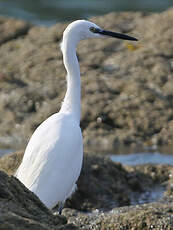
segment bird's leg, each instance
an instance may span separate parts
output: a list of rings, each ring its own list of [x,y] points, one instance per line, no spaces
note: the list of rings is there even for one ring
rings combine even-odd
[[[59,202],[58,212],[60,216],[61,214],[63,209],[64,203],[63,202]]]
[[[64,204],[65,203],[61,201],[60,200],[54,209],[53,207],[53,215],[61,215],[62,213],[63,208]]]

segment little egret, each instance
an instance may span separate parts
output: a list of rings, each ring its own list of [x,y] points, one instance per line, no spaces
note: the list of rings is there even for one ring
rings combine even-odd
[[[84,20],[78,20],[71,23],[65,30],[63,34],[63,40],[61,46],[64,64],[67,72],[67,89],[63,103],[59,112],[54,114],[45,120],[34,132],[26,148],[23,159],[15,175],[28,189],[35,193],[46,206],[51,209],[59,203],[59,212],[61,213],[62,208],[65,201],[76,190],[76,182],[80,174],[83,158],[83,144],[80,126],[81,87],[80,78],[80,72],[78,60],[76,54],[76,49],[77,43],[81,40],[89,38],[100,38],[111,37],[128,40],[137,41],[137,39],[120,33],[116,33],[102,29],[94,23]]]

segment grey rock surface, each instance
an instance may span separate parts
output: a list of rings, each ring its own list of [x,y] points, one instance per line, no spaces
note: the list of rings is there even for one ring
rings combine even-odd
[[[173,229],[173,214],[172,216],[173,211],[172,207],[173,203],[172,200],[167,200],[148,204],[118,208],[113,209],[111,212],[98,212],[96,211],[87,215],[81,212],[74,210],[68,209],[64,209],[63,214],[68,218],[69,222],[71,222],[78,226],[79,226],[83,229],[88,230],[94,229],[95,230],[108,230],[106,229],[113,230],[148,230],[152,229],[159,230],[169,230]]]
[[[25,230],[29,229],[34,230],[60,230],[65,229],[69,230],[73,229],[76,230],[79,229],[72,224],[67,224],[67,221],[65,217],[57,215],[55,216],[43,205],[39,199],[15,178],[4,173],[4,172],[0,171],[0,230]]]

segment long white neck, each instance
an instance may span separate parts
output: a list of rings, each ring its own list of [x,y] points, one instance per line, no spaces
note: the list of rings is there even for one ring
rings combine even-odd
[[[77,42],[72,40],[65,37],[66,38],[63,38],[62,48],[64,65],[66,69],[67,73],[67,90],[65,96],[64,101],[61,108],[61,112],[73,114],[73,115],[76,119],[78,123],[80,123],[81,97],[81,89],[80,74],[80,70],[78,60],[76,54],[76,48]]]

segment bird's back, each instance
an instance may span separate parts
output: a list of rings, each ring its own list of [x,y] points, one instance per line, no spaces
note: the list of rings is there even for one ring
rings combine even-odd
[[[25,186],[36,194],[42,201],[47,207],[52,208],[60,201],[64,202],[71,193],[80,173],[82,164],[83,154],[82,134],[79,125],[72,116],[66,114],[58,113],[53,115],[43,122],[36,130],[32,136],[29,142],[24,155],[23,160],[17,171],[16,176]]]

